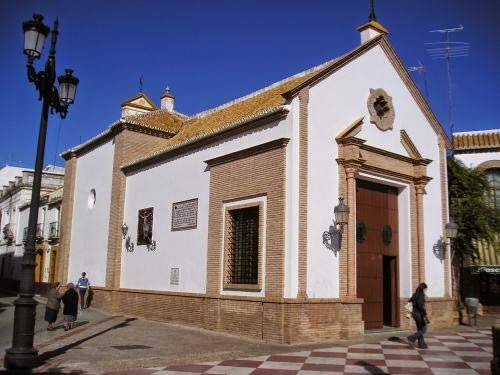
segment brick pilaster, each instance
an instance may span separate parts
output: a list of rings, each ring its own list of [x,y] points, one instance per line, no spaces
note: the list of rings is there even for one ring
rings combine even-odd
[[[67,283],[68,279],[68,273],[71,237],[74,197],[77,168],[77,159],[75,155],[71,155],[65,164],[65,169],[63,195],[60,219],[60,249],[57,256],[57,262],[55,280],[60,281],[63,285]]]
[[[347,185],[347,204],[350,210],[347,228],[347,246],[342,249],[347,255],[347,286],[346,295],[348,298],[352,298],[356,297],[356,250],[355,233],[356,219],[355,215],[356,209],[356,182],[355,177],[357,172],[357,168],[347,167],[346,169]]]
[[[307,241],[308,203],[307,199],[308,187],[308,115],[309,93],[309,87],[306,87],[299,92],[299,220],[298,247],[299,258],[298,263],[298,297],[307,299],[307,274],[308,270],[307,263]]]

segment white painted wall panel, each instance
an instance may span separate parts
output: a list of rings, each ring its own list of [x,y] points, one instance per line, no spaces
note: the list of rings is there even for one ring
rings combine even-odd
[[[333,207],[338,204],[338,169],[336,161],[338,149],[335,137],[347,126],[360,116],[365,116],[361,131],[356,137],[366,140],[366,144],[402,155],[409,156],[400,141],[400,130],[404,129],[408,134],[424,158],[433,159],[426,173],[434,179],[427,187],[424,200],[425,216],[425,241],[426,261],[428,281],[437,286],[428,294],[437,296],[443,294],[443,264],[433,256],[432,245],[440,237],[442,228],[441,208],[441,194],[439,176],[439,152],[437,136],[399,76],[390,63],[381,48],[377,46],[342,68],[313,87],[310,93],[309,116],[309,179],[308,267],[308,297],[329,298],[339,297],[339,258],[322,244],[322,231],[327,230],[333,219]],[[395,112],[395,121],[392,130],[382,131],[369,122],[367,103],[370,88],[382,88],[391,96]],[[409,209],[408,192],[400,197],[400,209]],[[404,294],[408,293],[409,279],[400,279],[400,291]],[[405,224],[408,219],[400,216],[400,224]],[[405,237],[403,245],[409,242],[409,237]]]
[[[68,274],[68,280],[76,282],[84,270],[93,286],[105,286],[108,242],[108,237],[110,210],[114,145],[113,141],[110,141],[79,157],[77,163],[71,236],[70,255]],[[89,205],[89,194],[93,188],[96,193],[95,205],[90,209]]]
[[[459,154],[455,154],[455,158],[463,162],[466,167],[470,168],[474,168],[483,163],[487,161],[494,160],[500,160],[500,152],[486,152],[484,153]]]
[[[204,161],[284,137],[290,137],[290,128],[286,120],[279,124],[273,124],[247,133],[174,158],[128,175],[127,184],[124,219],[129,227],[129,234],[135,244],[137,240],[137,217],[139,209],[154,207],[153,236],[157,244],[156,251],[148,251],[146,246],[137,246],[133,252],[126,252],[124,246],[122,251],[121,288],[202,293],[206,292],[207,266],[208,214],[210,171]],[[180,231],[171,231],[172,203],[198,198],[198,223],[196,229]],[[179,285],[170,285],[170,268],[179,268]]]

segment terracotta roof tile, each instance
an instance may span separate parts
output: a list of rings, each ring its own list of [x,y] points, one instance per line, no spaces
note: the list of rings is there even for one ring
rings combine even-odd
[[[153,129],[163,130],[175,134],[177,134],[181,128],[183,121],[185,121],[186,117],[176,112],[170,112],[164,109],[154,111],[142,114],[124,117],[123,120],[124,122],[138,125]]]
[[[202,138],[205,135],[216,133],[218,129],[223,129],[232,124],[238,123],[246,119],[250,119],[274,110],[287,102],[283,94],[303,83],[322,70],[335,63],[339,59],[335,59],[293,76],[278,82],[261,90],[215,108],[184,119],[177,134],[173,137],[165,140],[154,149],[152,149],[150,154],[140,159],[146,159],[150,156],[156,155],[164,150],[187,143],[191,140]],[[134,123],[146,126],[153,123],[157,126],[160,126],[162,121],[167,118],[166,112],[155,111],[144,115],[135,116]]]
[[[500,148],[500,129],[493,129],[495,130],[477,132],[473,132],[453,133],[453,143],[455,151],[468,151],[490,149],[496,149]]]

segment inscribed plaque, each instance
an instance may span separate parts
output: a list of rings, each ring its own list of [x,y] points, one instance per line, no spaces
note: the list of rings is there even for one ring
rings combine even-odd
[[[178,231],[180,230],[195,229],[197,226],[198,200],[197,198],[180,202],[173,203],[172,208],[172,231]]]

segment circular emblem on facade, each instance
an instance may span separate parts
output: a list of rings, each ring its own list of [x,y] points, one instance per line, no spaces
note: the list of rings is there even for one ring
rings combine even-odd
[[[390,225],[387,224],[383,226],[382,231],[382,240],[384,244],[385,245],[387,246],[391,244],[392,240],[392,230]]]
[[[387,94],[381,87],[376,89],[370,89],[370,94],[368,98],[367,104],[370,117],[370,122],[375,124],[380,130],[384,130],[392,129],[395,117],[395,113],[392,102],[392,97]]]
[[[366,239],[366,226],[364,222],[360,220],[360,221],[357,222],[356,229],[356,239],[357,243],[363,243]]]

